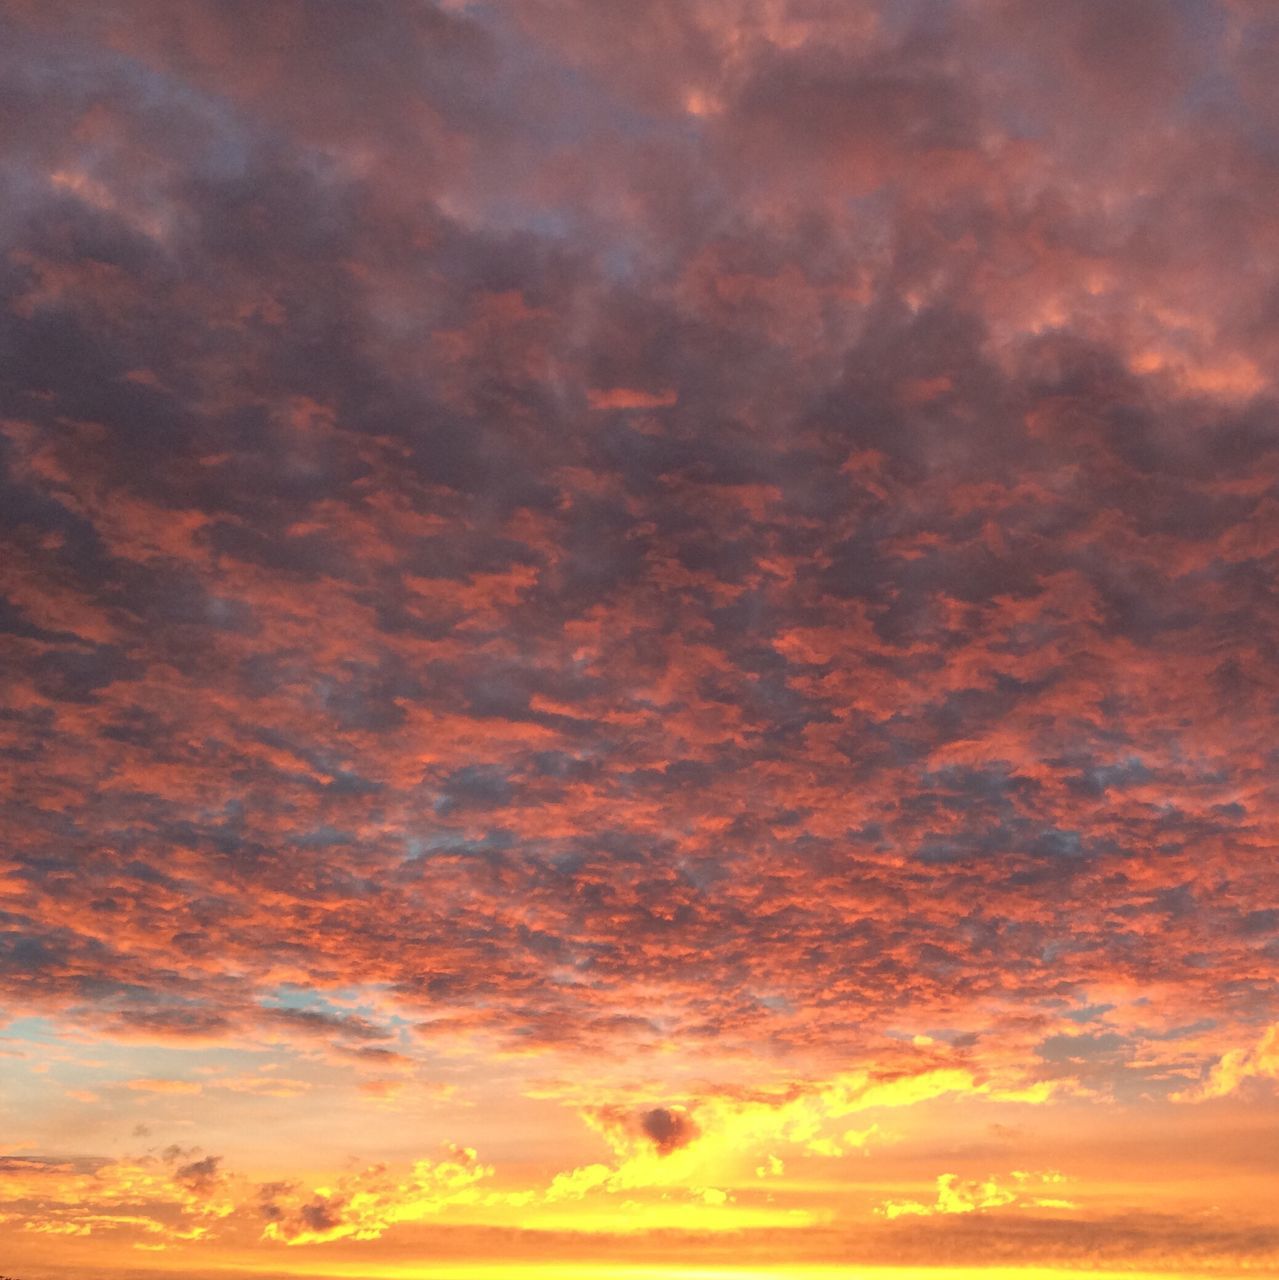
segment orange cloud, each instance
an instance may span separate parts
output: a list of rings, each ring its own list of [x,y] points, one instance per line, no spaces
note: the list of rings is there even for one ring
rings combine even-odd
[[[1279,1023],[1266,1028],[1256,1045],[1249,1049],[1233,1049],[1226,1052],[1211,1068],[1206,1079],[1199,1084],[1169,1095],[1175,1102],[1194,1103],[1227,1096],[1235,1092],[1246,1082],[1253,1079],[1279,1079]]]
[[[588,389],[587,400],[590,409],[598,411],[652,409],[673,407],[678,401],[678,392],[670,389],[657,392],[652,392],[626,387],[617,387],[605,389]]]
[[[397,1178],[381,1165],[339,1179],[335,1185],[319,1187],[305,1201],[297,1193],[283,1193],[266,1201],[263,1211],[269,1219],[263,1237],[292,1245],[318,1244],[349,1237],[362,1240],[376,1239],[395,1224],[416,1222],[434,1216],[451,1207],[482,1204],[487,1194],[477,1185],[493,1176],[493,1167],[480,1164],[473,1149],[450,1147],[444,1159],[437,1161],[426,1159],[417,1161],[406,1178]]]
[[[936,1199],[931,1203],[907,1200],[889,1200],[876,1207],[875,1213],[888,1219],[953,1214],[968,1214],[1010,1207],[1045,1208],[1058,1210],[1078,1208],[1074,1203],[1059,1196],[1045,1196],[1043,1192],[1065,1182],[1064,1176],[1057,1172],[1037,1173],[1014,1171],[1008,1179],[962,1180],[955,1174],[943,1174],[938,1177]]]
[[[204,1089],[200,1082],[171,1079],[139,1078],[125,1082],[125,1087],[134,1091],[174,1095],[192,1095],[201,1093]]]

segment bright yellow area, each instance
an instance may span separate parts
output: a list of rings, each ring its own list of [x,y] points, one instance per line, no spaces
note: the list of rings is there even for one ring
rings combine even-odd
[[[735,1202],[737,1192],[748,1192],[779,1178],[784,1187],[785,1157],[803,1154],[833,1158],[864,1150],[880,1136],[878,1124],[844,1130],[838,1137],[826,1132],[834,1123],[871,1110],[903,1109],[950,1096],[1034,1105],[1050,1101],[1054,1084],[979,1081],[969,1069],[945,1067],[878,1081],[864,1071],[844,1073],[810,1088],[748,1097],[721,1096],[703,1099],[695,1112],[699,1130],[696,1140],[673,1151],[661,1152],[612,1114],[583,1116],[612,1146],[616,1161],[581,1166],[555,1176],[537,1205],[524,1210],[521,1226],[581,1230],[638,1231],[666,1228],[715,1231],[767,1226],[805,1226],[829,1215],[821,1208],[809,1211]],[[663,1189],[686,1196],[684,1203],[653,1203],[646,1194]],[[630,1196],[610,1211],[601,1196]],[[581,1212],[566,1212],[566,1206],[586,1201]]]
[[[322,1263],[316,1271],[272,1266],[274,1274],[340,1280],[525,1280],[1067,1280],[1086,1275],[1091,1280],[1223,1280],[1233,1273],[1217,1270],[1202,1272],[1176,1271],[1099,1271],[1088,1268],[867,1266],[852,1264],[802,1265],[759,1268],[666,1265],[623,1265],[603,1263],[563,1263],[531,1264],[513,1261],[504,1263],[402,1264],[381,1266],[375,1263]],[[1256,1277],[1266,1272],[1250,1271],[1232,1274]]]

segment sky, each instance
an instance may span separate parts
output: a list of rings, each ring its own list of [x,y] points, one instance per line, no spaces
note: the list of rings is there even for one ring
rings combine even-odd
[[[932,1276],[1279,1277],[1279,8],[1259,0],[0,0],[0,1273],[26,1280],[499,1280],[917,1280]]]

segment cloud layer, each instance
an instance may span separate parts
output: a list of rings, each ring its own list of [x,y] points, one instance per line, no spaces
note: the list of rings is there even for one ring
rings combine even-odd
[[[770,1114],[854,1074],[868,1088],[947,1078],[984,1105],[1069,1098],[1198,1114],[1234,1099],[1272,1106],[1279,947],[1276,765],[1279,195],[1274,14],[1251,0],[676,3],[243,2],[10,0],[0,6],[0,395],[0,660],[7,683],[0,719],[0,1010],[28,1062],[61,1046],[109,1046],[120,1066],[68,1065],[58,1088],[155,1104],[303,1107],[345,1075],[370,1106],[453,1097],[468,1079],[573,1108],[615,1160],[566,1157],[557,1176],[621,1188],[628,1164],[681,1169],[755,1089]],[[321,1201],[280,1202],[275,1237],[336,1239],[402,1220],[354,1182]],[[943,1159],[869,1202],[929,1205]],[[556,1170],[500,1189],[541,1196]]]

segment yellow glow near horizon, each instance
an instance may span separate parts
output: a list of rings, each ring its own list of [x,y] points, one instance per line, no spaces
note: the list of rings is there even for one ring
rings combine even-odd
[[[273,1274],[329,1280],[509,1280],[513,1276],[525,1280],[837,1280],[962,1280],[1065,1280],[1085,1274],[1092,1280],[1222,1280],[1226,1277],[1274,1275],[1273,1271],[1248,1268],[1236,1270],[1103,1270],[1051,1267],[1005,1267],[895,1266],[848,1264],[783,1264],[775,1267],[699,1266],[587,1263],[529,1263],[515,1261],[429,1265],[330,1263],[317,1270],[273,1266]],[[222,1269],[218,1274],[257,1270],[249,1267]]]

